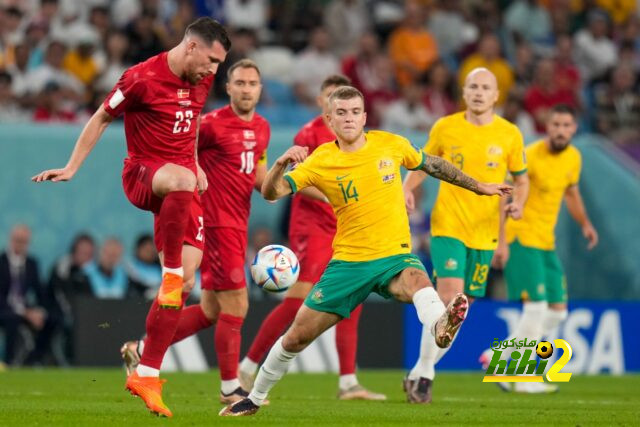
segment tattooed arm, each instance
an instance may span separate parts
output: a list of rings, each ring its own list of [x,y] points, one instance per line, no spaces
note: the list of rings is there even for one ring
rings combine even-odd
[[[503,183],[497,184],[488,184],[479,182],[467,175],[451,163],[437,156],[430,155],[425,153],[425,162],[421,170],[432,176],[441,180],[466,189],[480,195],[505,195],[510,193],[512,188],[508,185]]]

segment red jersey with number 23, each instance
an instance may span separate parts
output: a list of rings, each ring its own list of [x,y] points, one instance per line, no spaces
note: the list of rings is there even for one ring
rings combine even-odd
[[[124,113],[124,124],[129,158],[133,161],[154,159],[170,162],[194,169],[195,165],[195,142],[198,117],[204,105],[213,81],[213,76],[204,77],[198,84],[193,85],[177,76],[170,70],[166,51],[132,67],[125,71],[102,105],[106,111],[114,117]]]
[[[301,194],[296,193],[293,198],[291,212],[289,235],[328,234],[332,236],[336,233],[336,224],[337,220],[329,203],[324,202],[310,198]],[[309,148],[309,155],[320,145],[335,140],[335,136],[331,129],[327,127],[321,116],[317,117],[303,126],[303,127],[294,138],[294,145],[297,145]]]
[[[205,227],[226,227],[247,230],[251,201],[251,195],[254,187],[257,164],[266,164],[266,151],[270,137],[270,126],[266,119],[255,112],[251,121],[246,121],[237,116],[230,105],[203,115],[200,127],[198,146],[198,161],[206,174],[209,188],[202,196]]]

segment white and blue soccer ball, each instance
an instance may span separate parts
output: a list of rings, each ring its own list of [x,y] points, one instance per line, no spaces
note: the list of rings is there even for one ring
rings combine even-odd
[[[250,271],[253,279],[258,286],[268,292],[281,292],[285,291],[297,281],[299,275],[300,269],[299,261],[293,251],[284,246],[275,244],[266,246],[259,250],[254,259],[250,267]]]

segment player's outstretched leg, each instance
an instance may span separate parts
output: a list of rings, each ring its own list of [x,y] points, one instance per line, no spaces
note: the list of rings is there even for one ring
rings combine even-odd
[[[285,335],[276,341],[259,371],[253,388],[248,397],[224,408],[220,411],[219,416],[241,416],[252,415],[256,413],[265,400],[269,392],[288,370],[295,357],[324,331],[338,322],[341,318],[336,314],[317,311],[303,305],[299,311],[294,322]]]
[[[361,304],[352,311],[349,318],[345,318],[336,324],[336,347],[338,355],[340,371],[338,399],[343,400],[387,400],[386,395],[373,392],[360,385],[355,373],[356,369],[356,359],[358,339],[358,327],[363,305]]]
[[[303,302],[303,298],[286,297],[283,301],[270,312],[263,322],[247,354],[240,364],[238,372],[238,376],[241,386],[244,390],[252,390],[257,370],[260,362],[268,351],[291,323]]]

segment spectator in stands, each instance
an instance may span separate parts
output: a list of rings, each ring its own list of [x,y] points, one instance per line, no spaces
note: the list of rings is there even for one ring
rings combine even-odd
[[[36,95],[42,92],[45,87],[49,82],[53,82],[64,91],[66,96],[77,101],[81,100],[84,88],[81,82],[72,75],[63,69],[63,62],[67,49],[66,45],[59,41],[53,39],[47,47],[43,64],[29,72],[27,76],[27,92],[32,95]]]
[[[585,81],[589,82],[604,76],[608,69],[615,65],[617,58],[617,50],[615,45],[609,36],[609,19],[605,11],[599,10],[592,10],[588,15],[588,26],[578,31],[574,37],[575,53],[576,62]]]
[[[108,93],[115,85],[130,64],[125,62],[125,60],[129,46],[129,41],[124,32],[118,31],[111,31],[106,38],[106,47],[107,65],[94,86],[99,91]]]
[[[500,116],[517,126],[523,135],[525,142],[533,138],[537,135],[534,121],[530,114],[524,109],[523,96],[516,91],[512,91],[508,96],[506,101],[501,110],[497,111]]]
[[[172,17],[169,19],[168,26],[170,41],[171,46],[178,44],[183,37],[187,26],[197,18],[195,10],[195,6],[193,0],[178,0],[176,6],[176,10]]]
[[[88,22],[91,26],[97,32],[102,43],[105,43],[108,35],[111,29],[112,24],[109,11],[109,8],[105,5],[95,4],[90,10],[89,15]]]
[[[573,39],[567,34],[557,35],[555,51],[553,57],[555,66],[554,71],[554,81],[558,88],[572,90],[577,96],[580,90],[581,84],[581,78],[579,70],[573,59]]]
[[[76,115],[74,111],[65,108],[67,99],[66,92],[54,81],[50,81],[45,86],[41,93],[37,97],[36,104],[36,108],[33,114],[32,120],[36,122],[61,123],[71,123],[76,121]]]
[[[392,62],[388,56],[380,54],[376,56],[373,65],[374,65],[372,78],[378,82],[376,89],[369,92],[365,108],[368,108],[367,113],[367,126],[370,128],[375,128],[379,126],[383,114],[389,103],[398,98],[398,91],[395,83],[394,74],[394,67]]]
[[[267,27],[267,22],[269,14],[269,0],[225,0],[223,6],[226,24],[232,28],[245,28],[253,30],[257,35],[261,35]]]
[[[620,144],[640,143],[640,93],[638,85],[638,79],[630,64],[621,62],[612,72],[609,81],[597,87],[595,91],[596,127],[598,131]]]
[[[25,32],[24,41],[29,52],[29,56],[27,70],[30,71],[39,67],[43,64],[46,50],[49,43],[47,37],[49,30],[49,26],[48,22],[42,19],[35,19],[27,27]]]
[[[504,13],[504,25],[507,31],[514,37],[516,41],[525,41],[534,45],[548,46],[552,40],[552,31],[551,21],[548,10],[538,4],[538,0],[516,0],[510,4]]]
[[[232,44],[231,50],[227,54],[225,61],[219,65],[213,84],[214,87],[213,92],[217,101],[224,102],[229,99],[226,88],[227,78],[227,73],[229,69],[233,64],[242,59],[248,58],[257,46],[257,38],[255,33],[252,29],[244,28],[237,28],[231,32],[230,36]]]
[[[369,15],[366,0],[331,0],[325,9],[324,16],[324,25],[327,29],[331,37],[331,44],[333,52],[339,57],[354,53],[361,37],[371,26],[371,18]]]
[[[19,37],[21,29],[21,25],[23,18],[23,12],[18,7],[10,6],[1,11],[0,17],[2,17],[0,31],[0,66],[11,62],[10,58],[13,44]]]
[[[137,238],[134,250],[134,257],[128,262],[126,267],[128,275],[130,279],[130,285],[135,292],[150,299],[154,298],[161,283],[162,279],[162,271],[152,234],[143,234]]]
[[[498,83],[499,97],[496,105],[501,106],[505,100],[514,83],[514,73],[509,63],[500,56],[501,49],[499,40],[494,34],[486,33],[480,39],[477,52],[467,57],[462,63],[458,72],[458,81],[459,87],[463,87],[465,79],[469,72],[475,68],[482,67],[489,69],[496,77]]]
[[[143,61],[163,51],[165,47],[166,32],[156,21],[156,13],[147,9],[134,19],[134,21],[127,26],[126,32],[130,42],[130,46],[127,58],[128,62],[135,64]]]
[[[69,253],[57,260],[52,269],[49,280],[48,291],[49,295],[47,308],[50,313],[54,313],[58,318],[62,319],[62,334],[64,353],[67,362],[72,362],[74,358],[73,349],[73,306],[75,296],[91,295],[91,290],[88,279],[84,271],[84,266],[93,261],[95,249],[94,239],[88,234],[80,233],[74,237]]]
[[[6,70],[11,76],[11,91],[14,96],[17,97],[24,106],[30,106],[30,103],[26,99],[28,83],[27,77],[28,73],[29,49],[28,45],[24,42],[14,45],[14,63],[7,65]]]
[[[12,92],[12,78],[10,74],[4,71],[0,71],[0,122],[9,123],[23,122],[28,120],[28,115],[20,106]]]
[[[427,83],[424,92],[423,103],[429,115],[437,119],[446,115],[453,114],[457,109],[456,98],[457,100],[456,87],[456,81],[445,63],[440,61],[433,64],[431,68],[428,72]]]
[[[396,78],[401,88],[412,82],[421,81],[429,68],[439,57],[437,44],[435,39],[426,29],[426,11],[423,5],[415,0],[407,0],[405,4],[405,17],[403,23],[391,33],[389,40],[389,54],[394,64],[396,72]]]
[[[48,314],[43,307],[45,303],[39,277],[37,260],[28,253],[31,237],[31,230],[25,225],[15,225],[11,231],[8,248],[0,256],[0,327],[4,328],[5,340],[5,351],[4,360],[7,365],[15,364],[20,327],[24,325],[35,335],[35,345],[25,361],[26,364],[41,364],[50,349],[51,338],[58,324],[56,317]]]
[[[437,1],[437,8],[429,14],[428,25],[429,32],[433,35],[437,42],[438,50],[442,59],[452,66],[457,64],[457,56],[464,46],[470,43],[475,42],[478,36],[478,30],[476,26],[467,20],[462,12],[459,0],[441,0]]]
[[[515,85],[520,89],[525,89],[532,83],[535,60],[533,49],[532,49],[530,44],[524,41],[518,43],[515,50],[515,55],[513,67],[515,79]]]
[[[534,82],[525,93],[524,100],[525,108],[534,119],[536,131],[541,134],[545,132],[547,119],[549,110],[555,105],[560,104],[565,104],[577,108],[579,103],[576,95],[572,90],[564,88],[558,86],[554,74],[555,65],[553,61],[549,59],[541,59],[536,66],[534,77]]]
[[[87,87],[91,85],[97,77],[101,71],[100,66],[94,57],[96,47],[100,40],[97,32],[88,28],[84,28],[78,30],[74,37],[76,42],[76,46],[68,51],[65,56],[63,62],[63,68]]]
[[[337,60],[330,50],[330,39],[327,30],[323,27],[317,27],[311,32],[309,44],[305,49],[296,56],[291,72],[292,81],[295,95],[299,102],[312,108],[316,108],[317,89],[326,77],[332,74],[339,73],[339,64]]]
[[[427,133],[435,121],[437,119],[429,114],[422,102],[424,94],[424,85],[417,83],[410,83],[402,89],[402,97],[388,104],[383,114],[381,127],[383,130],[399,134],[404,134],[414,132]]]
[[[103,244],[100,250],[97,262],[92,262],[84,266],[84,271],[88,278],[91,289],[94,296],[101,299],[120,299],[125,297],[129,290],[129,280],[125,269],[122,263],[123,247],[119,240],[115,238],[109,238]]]

